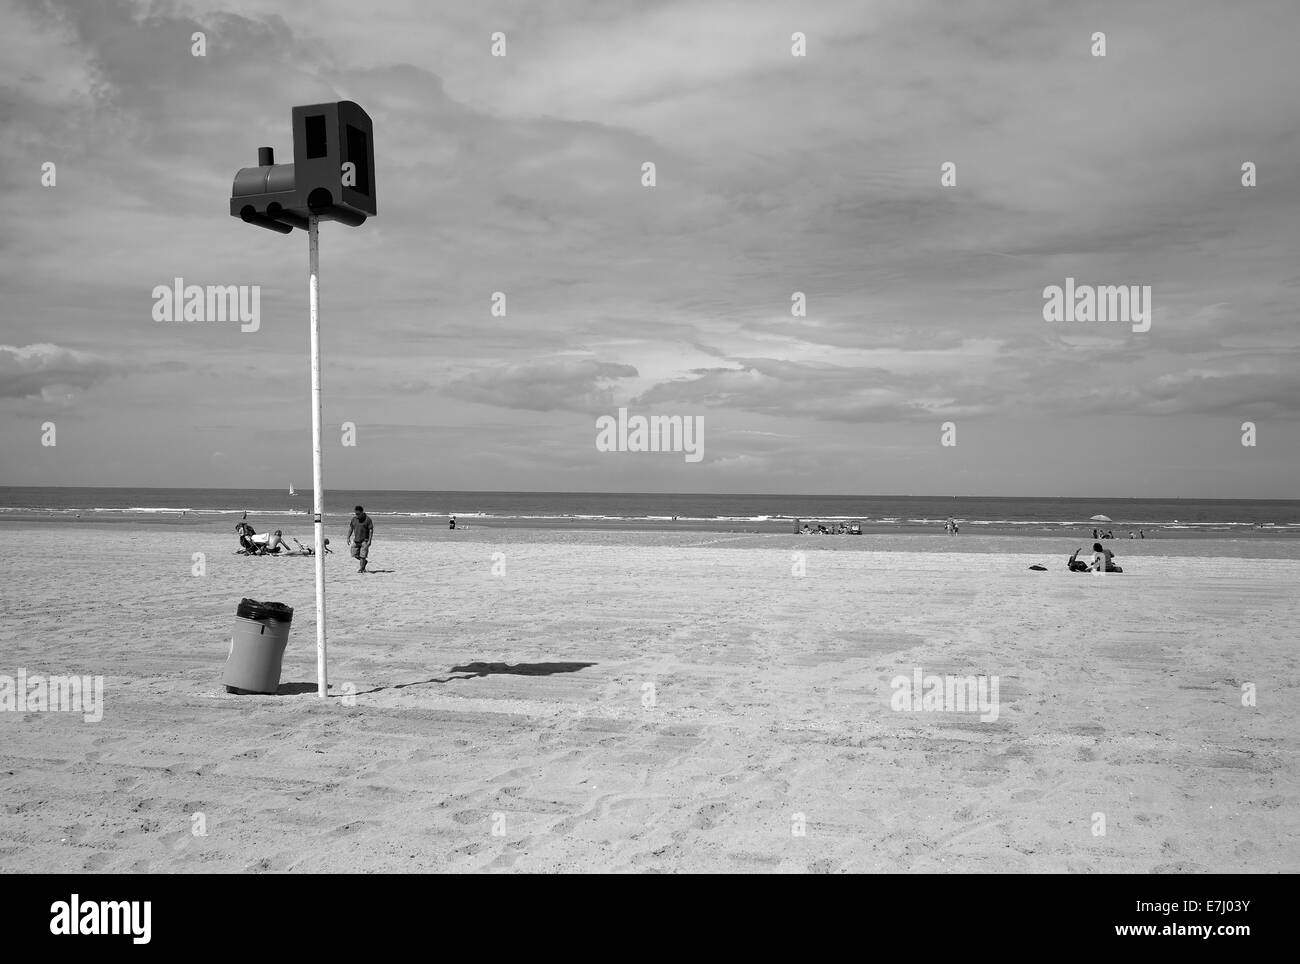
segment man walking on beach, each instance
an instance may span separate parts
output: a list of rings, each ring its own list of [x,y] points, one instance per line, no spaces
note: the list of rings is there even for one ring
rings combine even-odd
[[[366,514],[362,506],[358,505],[355,509],[355,515],[350,521],[348,540],[352,556],[360,561],[358,572],[366,572],[368,553],[373,536],[373,522]]]

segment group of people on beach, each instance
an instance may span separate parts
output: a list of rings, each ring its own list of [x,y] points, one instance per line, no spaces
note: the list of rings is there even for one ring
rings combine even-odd
[[[833,523],[829,526],[821,523],[811,524],[805,522],[800,530],[798,520],[796,520],[796,532],[803,534],[825,534],[829,535],[848,534],[861,535],[861,524],[856,522],[850,524],[846,522]]]
[[[285,541],[282,530],[258,535],[246,519],[235,526],[240,545],[237,554],[252,555],[314,555],[314,550],[293,539],[297,549],[290,548]],[[367,572],[369,551],[374,537],[374,523],[361,505],[357,505],[349,522],[347,541],[350,556],[359,562],[358,572]],[[449,518],[449,530],[457,529],[457,519],[453,516]],[[327,537],[324,542],[325,553],[333,553],[329,547],[330,541]]]
[[[1093,544],[1093,554],[1086,562],[1077,558],[1082,549],[1076,549],[1067,562],[1068,571],[1089,572],[1099,571],[1121,573],[1123,569],[1114,563],[1115,554],[1109,549],[1102,546],[1099,541]]]
[[[244,520],[236,524],[235,528],[240,547],[236,552],[246,555],[313,555],[315,550],[303,545],[294,537],[295,547],[290,547],[284,538],[283,531],[278,529],[271,533],[258,534],[247,521]],[[326,540],[326,552],[330,551]]]
[[[1107,530],[1103,532],[1094,527],[1092,533],[1092,537],[1096,540],[1115,539],[1113,530]],[[1129,531],[1128,538],[1133,539],[1145,539],[1144,530],[1140,529],[1137,532]]]
[[[282,530],[276,530],[272,533],[258,534],[245,519],[235,525],[240,547],[236,552],[246,555],[314,555],[314,550],[293,538],[296,548],[290,547],[286,541]],[[368,556],[374,533],[374,524],[361,505],[357,505],[350,521],[347,539],[350,555],[359,561],[358,572],[367,572]],[[327,537],[324,541],[325,553],[331,553],[330,541]],[[451,528],[455,528],[454,517],[451,521]]]

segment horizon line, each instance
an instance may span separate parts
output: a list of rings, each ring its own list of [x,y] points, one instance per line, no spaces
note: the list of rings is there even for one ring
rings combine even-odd
[[[371,489],[340,486],[325,491],[389,493],[467,493],[487,495],[682,496],[764,498],[904,498],[927,499],[1060,499],[1137,502],[1197,501],[1202,502],[1266,502],[1295,503],[1300,499],[1182,496],[1152,497],[1148,496],[1008,495],[1007,496],[972,494],[921,495],[905,493],[795,493],[643,491],[603,491],[552,489],[532,490],[470,489]],[[17,485],[0,482],[0,489],[18,488],[37,489],[138,489],[154,491],[215,491],[284,492],[284,488],[212,486],[163,486],[120,484],[87,484]],[[310,487],[298,491],[304,495],[314,492]]]

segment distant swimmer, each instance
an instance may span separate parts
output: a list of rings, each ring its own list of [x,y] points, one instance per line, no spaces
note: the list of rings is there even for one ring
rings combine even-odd
[[[360,563],[358,572],[365,572],[368,559],[368,553],[373,537],[373,522],[366,514],[363,507],[359,505],[354,508],[355,515],[350,521],[348,536],[348,541],[352,557],[358,559]]]

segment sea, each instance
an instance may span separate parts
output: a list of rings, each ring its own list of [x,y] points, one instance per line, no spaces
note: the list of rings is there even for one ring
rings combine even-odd
[[[858,523],[864,531],[941,532],[947,519],[954,519],[963,531],[1037,532],[1111,530],[1121,539],[1133,530],[1159,530],[1166,534],[1300,535],[1300,500],[1241,500],[872,495],[796,495],[360,490],[327,490],[326,522],[342,523],[358,503],[379,522],[447,525],[452,516],[459,524],[522,527],[620,528],[790,532],[805,525],[833,528]],[[311,520],[311,490],[164,488],[102,487],[0,487],[0,522],[40,519],[185,524],[234,520]]]

